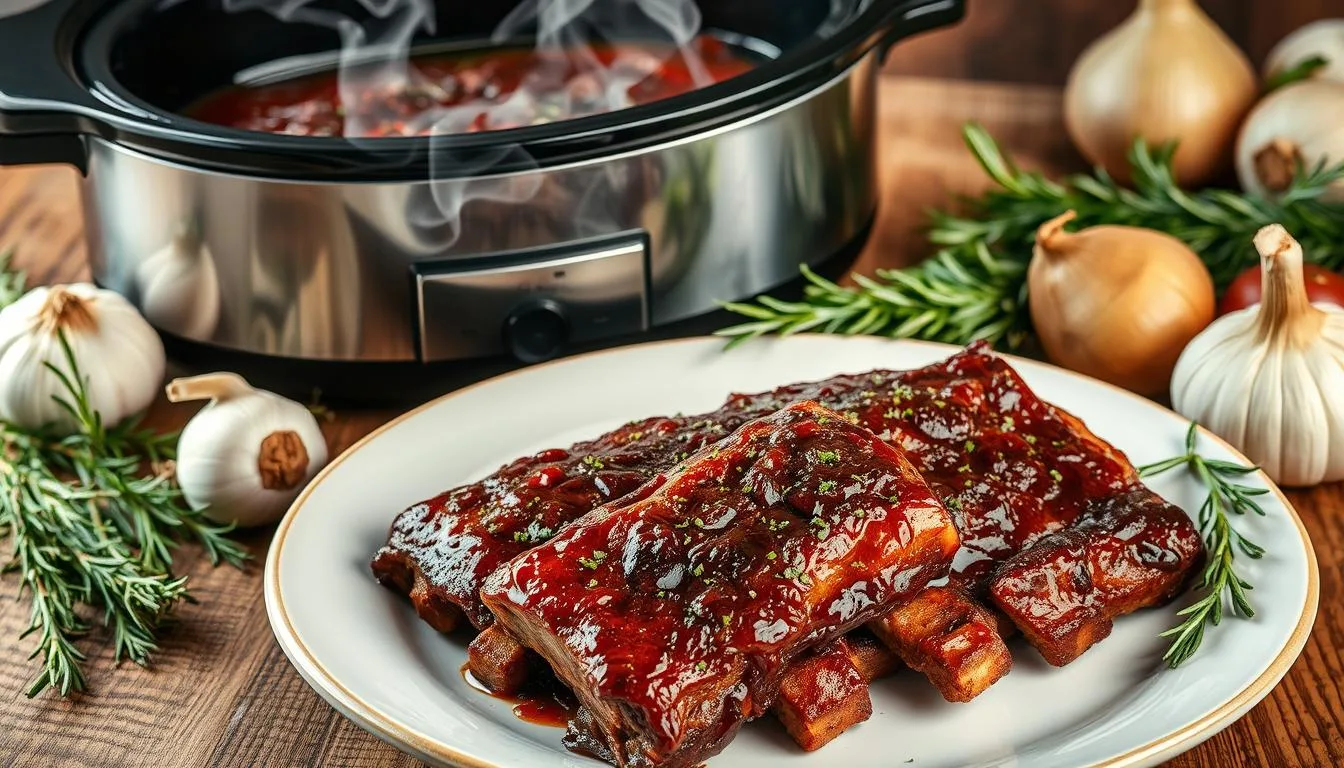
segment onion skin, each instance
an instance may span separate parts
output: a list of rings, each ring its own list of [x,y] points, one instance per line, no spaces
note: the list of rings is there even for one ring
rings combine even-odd
[[[1192,0],[1142,0],[1133,15],[1086,50],[1072,69],[1065,91],[1065,119],[1068,132],[1081,153],[1122,183],[1133,183],[1128,154],[1136,137],[1154,146],[1170,141],[1180,141],[1172,166],[1177,184],[1189,189],[1224,173],[1230,166],[1238,126],[1255,101],[1258,89],[1254,70],[1245,56]]]
[[[1037,335],[1051,362],[1144,395],[1156,395],[1166,391],[1179,356],[1187,344],[1214,320],[1215,313],[1215,289],[1209,272],[1197,255],[1176,238],[1152,230],[1119,226],[1098,226],[1075,233],[1064,232],[1063,226],[1074,217],[1071,211],[1042,226],[1028,274],[1029,307]]]

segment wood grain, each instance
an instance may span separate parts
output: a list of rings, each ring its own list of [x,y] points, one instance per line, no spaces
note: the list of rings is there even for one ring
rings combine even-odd
[[[328,766],[343,768],[410,767],[419,763],[366,734],[335,713],[304,684],[274,643],[265,619],[259,566],[244,571],[210,568],[191,547],[177,555],[201,603],[184,609],[153,669],[112,669],[107,639],[98,633],[85,640],[93,693],[69,703],[46,696],[30,701],[18,693],[31,674],[27,643],[13,641],[27,620],[27,604],[15,601],[12,578],[0,585],[0,766],[124,766],[164,768],[211,766]],[[882,178],[884,203],[874,242],[858,263],[861,270],[907,263],[925,250],[919,234],[922,210],[983,187],[983,176],[959,144],[956,127],[967,118],[983,122],[1024,165],[1055,171],[1076,168],[1079,162],[1061,136],[1058,93],[1052,89],[891,78],[882,83]],[[1344,666],[1344,485],[1289,493],[1310,531],[1320,562],[1322,589],[1318,624],[1301,659],[1268,699],[1227,730],[1170,764],[1182,768],[1253,765],[1280,766],[1344,766]],[[74,173],[63,168],[0,169],[0,247],[19,245],[19,260],[40,281],[74,279],[85,274]],[[333,451],[341,450],[395,414],[367,411],[341,414],[325,428]],[[183,422],[191,409],[159,405],[153,417],[165,427]],[[265,557],[269,528],[243,536],[259,563]]]

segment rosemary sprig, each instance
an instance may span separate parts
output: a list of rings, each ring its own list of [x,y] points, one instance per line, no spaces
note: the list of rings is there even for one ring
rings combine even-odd
[[[1130,152],[1135,188],[1123,188],[1102,170],[1057,182],[1015,166],[983,128],[970,123],[962,129],[967,146],[995,184],[989,192],[963,202],[964,213],[933,212],[929,240],[941,248],[931,259],[907,269],[879,271],[875,279],[855,275],[856,288],[843,287],[803,270],[808,283],[802,302],[783,302],[764,295],[752,303],[729,303],[726,308],[751,320],[718,332],[736,343],[770,333],[788,334],[809,330],[848,334],[869,333],[963,344],[980,338],[1014,348],[1030,335],[1025,279],[1036,231],[1042,223],[1071,208],[1078,213],[1075,228],[1109,224],[1143,227],[1167,232],[1187,243],[1205,261],[1220,289],[1259,259],[1251,244],[1254,233],[1268,223],[1283,223],[1302,243],[1310,260],[1333,269],[1344,268],[1344,205],[1323,199],[1330,185],[1344,178],[1344,166],[1301,168],[1288,189],[1273,199],[1218,189],[1187,192],[1177,187],[1170,168],[1175,145],[1152,148],[1138,140]]]
[[[211,562],[242,566],[248,556],[242,547],[225,536],[230,528],[214,525],[186,505],[172,478],[173,435],[156,435],[132,422],[108,428],[90,404],[86,380],[64,335],[60,339],[68,374],[58,366],[47,367],[61,381],[65,394],[56,398],[79,425],[74,434],[62,435],[50,430],[24,430],[0,421],[0,536],[10,539],[11,558],[2,571],[17,573],[32,606],[26,636],[35,635],[38,640],[29,658],[41,657],[41,669],[25,693],[31,697],[50,687],[64,697],[87,687],[81,664],[87,659],[74,642],[91,628],[78,614],[80,604],[102,611],[102,623],[110,629],[118,662],[125,658],[144,666],[157,648],[156,635],[180,600],[191,600],[185,578],[172,574],[172,550],[187,539],[201,544]]]
[[[725,308],[754,320],[716,332],[732,339],[729,347],[772,332],[785,336],[809,330],[852,335],[869,334],[960,343],[980,339],[1016,346],[1025,335],[1023,304],[1025,264],[997,258],[982,243],[971,247],[969,259],[945,249],[913,270],[878,270],[876,280],[856,274],[857,288],[842,287],[805,267],[801,268],[808,283],[803,302],[786,302],[767,296],[757,297],[758,304],[728,303]]]
[[[1303,244],[1310,260],[1332,269],[1344,268],[1344,205],[1323,200],[1330,186],[1344,178],[1344,165],[1301,168],[1288,189],[1273,199],[1221,189],[1187,192],[1178,187],[1170,170],[1175,144],[1152,148],[1139,139],[1129,153],[1135,188],[1122,187],[1100,168],[1091,175],[1075,175],[1056,183],[1038,173],[1021,170],[1006,157],[984,128],[969,123],[963,132],[967,144],[996,187],[979,198],[967,201],[965,216],[934,212],[930,240],[941,245],[965,247],[979,243],[1019,255],[1023,261],[1029,260],[1038,225],[1069,209],[1079,213],[1073,226],[1080,228],[1104,224],[1142,227],[1165,232],[1185,242],[1205,261],[1220,289],[1259,260],[1251,242],[1258,229],[1275,222],[1284,225]]]
[[[1199,511],[1198,524],[1206,545],[1206,560],[1202,576],[1196,586],[1206,592],[1200,600],[1177,613],[1185,620],[1160,636],[1174,638],[1163,658],[1172,669],[1190,659],[1201,645],[1207,625],[1218,626],[1223,618],[1225,593],[1234,615],[1250,618],[1256,615],[1247,594],[1253,586],[1235,571],[1235,558],[1238,550],[1249,558],[1260,559],[1266,551],[1234,529],[1230,523],[1229,512],[1242,515],[1252,512],[1262,516],[1266,514],[1255,498],[1267,494],[1268,490],[1237,483],[1236,479],[1258,471],[1258,467],[1245,467],[1230,462],[1204,458],[1195,451],[1199,425],[1192,423],[1187,434],[1184,455],[1141,467],[1140,474],[1145,477],[1153,477],[1178,468],[1188,469],[1204,486],[1208,494]]]

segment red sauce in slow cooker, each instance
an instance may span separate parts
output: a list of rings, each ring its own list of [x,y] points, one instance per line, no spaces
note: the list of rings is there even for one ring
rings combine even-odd
[[[754,66],[754,55],[704,34],[694,39],[684,51],[663,43],[628,43],[593,45],[571,50],[498,49],[482,52],[422,55],[411,58],[406,77],[394,68],[354,70],[343,81],[335,70],[265,84],[232,86],[208,95],[185,109],[184,115],[210,123],[255,131],[304,136],[403,136],[499,130],[593,114],[665,99],[743,74]]]

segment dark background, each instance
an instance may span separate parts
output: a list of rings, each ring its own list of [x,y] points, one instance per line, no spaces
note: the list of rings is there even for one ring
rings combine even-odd
[[[1074,60],[1089,43],[1121,22],[1138,4],[1133,0],[966,0],[969,11],[966,19],[957,27],[934,32],[898,45],[891,54],[888,69],[900,74],[1062,85]],[[1344,17],[1344,0],[1199,0],[1199,4],[1250,57],[1257,69],[1273,45],[1296,28],[1320,18]]]

